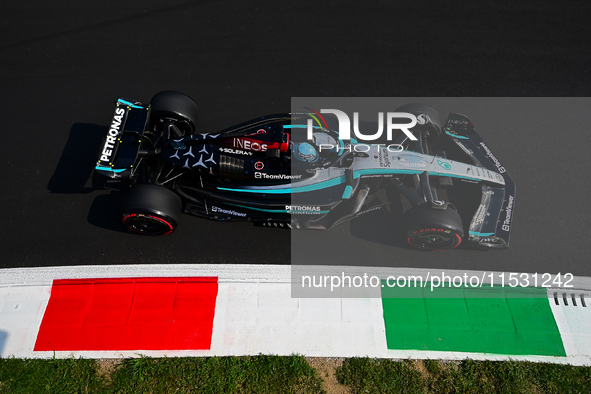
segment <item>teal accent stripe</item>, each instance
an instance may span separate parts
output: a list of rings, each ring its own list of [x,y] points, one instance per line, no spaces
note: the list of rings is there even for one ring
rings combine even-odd
[[[98,170],[112,171],[116,173],[122,172],[126,170],[124,169],[115,169],[108,167],[96,166],[95,169]]]
[[[354,176],[355,179],[360,177],[361,176],[366,175],[389,174],[417,174],[422,172],[424,171],[416,170],[404,170],[382,169],[368,169],[366,170],[361,170],[355,171]]]
[[[123,103],[121,104],[127,105],[133,108],[136,108],[143,109],[144,107],[136,105],[121,99],[118,99],[118,102]]]
[[[345,188],[344,192],[342,196],[343,199],[347,199],[350,198],[353,189],[352,186],[348,185],[347,185]]]
[[[307,125],[301,125],[295,124],[297,125],[283,125],[283,128],[292,129],[298,129],[296,128],[302,129],[306,129],[307,127]],[[318,126],[311,126],[316,129],[322,129]]]
[[[482,180],[477,178],[473,178],[459,175],[451,174],[438,173],[432,174],[434,173],[429,173],[429,175],[432,175],[446,177],[458,178],[471,180],[478,181],[484,181]]]
[[[311,185],[301,186],[293,188],[290,187],[281,189],[237,189],[231,188],[217,187],[218,190],[224,190],[238,192],[254,193],[269,194],[281,194],[292,193],[305,192],[317,190],[334,186],[345,182],[345,177],[341,175],[341,177],[321,182]]]
[[[482,233],[471,231],[469,231],[470,236],[471,235],[484,236],[490,236],[495,234],[493,233]]]
[[[358,178],[363,175],[388,174],[418,174],[424,171],[420,170],[404,170],[382,169],[370,169],[366,170],[360,170],[355,172],[354,178]],[[468,177],[460,175],[451,174],[436,172],[429,172],[428,175],[433,176],[450,177],[459,178],[478,181],[482,181],[481,179]]]
[[[446,131],[446,135],[447,134],[453,137],[460,139],[469,139],[469,137],[461,136],[450,133]]]

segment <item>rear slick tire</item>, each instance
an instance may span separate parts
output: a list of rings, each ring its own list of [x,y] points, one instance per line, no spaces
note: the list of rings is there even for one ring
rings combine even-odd
[[[126,197],[123,205],[122,220],[126,227],[135,232],[145,235],[163,235],[171,233],[176,229],[182,206],[181,198],[172,191],[161,186],[150,184],[140,184],[132,186]]]
[[[182,131],[184,135],[191,135],[197,131],[198,111],[196,103],[188,96],[182,93],[174,91],[162,91],[153,96],[150,103],[151,112],[150,117],[150,121],[152,129],[156,123],[161,122],[167,119],[174,121],[177,127]]]

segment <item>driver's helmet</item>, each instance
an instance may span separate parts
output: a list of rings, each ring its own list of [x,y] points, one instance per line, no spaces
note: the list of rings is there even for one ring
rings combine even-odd
[[[302,142],[298,143],[294,143],[292,147],[292,156],[303,162],[312,163],[316,163],[319,159],[319,155],[315,147],[311,144],[307,142]]]

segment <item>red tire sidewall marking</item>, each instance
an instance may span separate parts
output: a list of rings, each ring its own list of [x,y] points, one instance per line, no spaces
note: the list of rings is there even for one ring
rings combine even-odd
[[[133,228],[128,226],[126,222],[129,218],[141,216],[156,220],[164,224],[169,227],[170,230],[160,235],[165,235],[171,233],[174,229],[171,223],[162,218],[147,214],[130,214],[128,215],[123,217],[123,223],[129,228],[133,231],[134,231],[143,235],[155,235],[139,231]]]
[[[449,229],[443,229],[439,228],[435,229],[431,228],[426,228],[428,229],[422,229],[414,231],[411,235],[407,237],[407,241],[413,248],[418,249],[420,249],[419,248],[411,243],[411,237],[415,236],[416,234],[428,231],[439,232],[443,232]],[[456,233],[454,234],[458,239],[458,243],[449,249],[453,249],[460,245],[462,241],[462,239],[460,235]],[[448,250],[446,249],[434,249],[430,251],[437,251]]]

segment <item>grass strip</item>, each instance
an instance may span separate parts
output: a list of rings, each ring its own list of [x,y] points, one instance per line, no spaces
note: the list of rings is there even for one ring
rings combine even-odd
[[[295,355],[286,357],[261,355],[253,357],[153,358],[143,357],[123,360],[108,373],[99,373],[99,364],[96,360],[88,359],[43,360],[35,359],[0,359],[0,393],[18,394],[23,393],[115,393],[119,394],[166,393],[315,393],[322,392],[322,382],[314,370],[307,362],[304,357]]]
[[[111,368],[105,368],[105,364],[93,359],[0,359],[0,393],[96,393],[100,394],[187,393],[323,393],[321,378],[302,356],[295,355],[286,357],[261,355],[252,357],[140,358],[117,360]],[[352,358],[346,360],[336,370],[340,393],[345,387],[352,393],[418,393],[422,394],[473,393],[522,393],[526,394],[557,393],[589,393],[591,386],[591,367],[578,367],[567,365],[509,361],[472,361],[405,360],[397,361],[386,359]]]
[[[414,393],[427,394],[434,393],[441,394],[456,393],[535,394],[546,393],[550,394],[579,393],[589,393],[591,389],[591,367],[578,367],[567,365],[510,361],[476,361],[470,360],[458,361],[414,360],[395,361],[387,359],[354,358],[346,359],[341,367],[337,368],[336,374],[339,383],[350,387],[352,393]]]
[[[148,358],[126,359],[112,374],[111,392],[120,393],[226,393],[320,393],[321,381],[302,356],[283,357],[262,355],[254,357],[171,358],[155,359]]]
[[[6,359],[0,358],[0,393],[18,394],[23,393],[53,393],[57,394],[68,393],[93,393],[98,392],[102,389],[103,385],[97,373],[97,361],[93,359],[24,359],[10,358]]]

